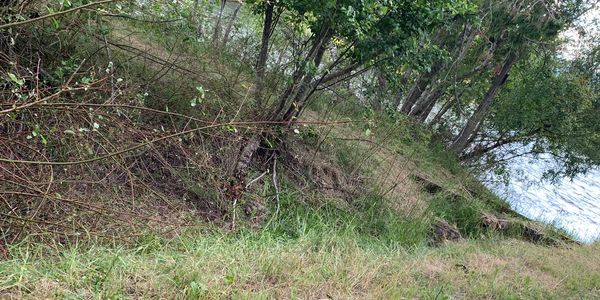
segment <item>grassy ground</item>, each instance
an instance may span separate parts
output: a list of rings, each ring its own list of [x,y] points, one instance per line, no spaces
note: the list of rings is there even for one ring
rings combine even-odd
[[[597,262],[600,245],[548,247],[498,235],[493,232],[470,233],[470,238],[432,248],[426,244],[430,221],[422,215],[412,217],[400,214],[383,198],[375,194],[354,199],[356,208],[340,208],[339,202],[322,200],[311,204],[305,195],[287,190],[280,198],[278,214],[274,202],[270,208],[273,213],[260,230],[241,228],[234,232],[223,230],[207,224],[176,230],[170,236],[149,234],[130,241],[96,242],[89,240],[70,246],[24,242],[9,247],[11,258],[0,262],[0,292],[4,298],[117,299],[145,298],[158,299],[445,299],[592,299],[600,297],[600,266]]]
[[[20,245],[13,248],[14,258],[0,263],[0,286],[5,298],[24,298],[111,299],[134,298],[195,299],[245,298],[370,299],[393,299],[406,298],[439,299],[589,299],[600,297],[600,265],[596,262],[600,251],[598,246],[579,246],[571,249],[543,247],[512,239],[489,239],[465,241],[438,248],[416,247],[400,247],[375,239],[365,243],[361,234],[347,227],[343,233],[325,226],[317,229],[308,229],[293,238],[272,232],[231,234],[187,232],[170,239],[152,237],[128,247],[110,247],[102,246],[57,248],[38,245]]]

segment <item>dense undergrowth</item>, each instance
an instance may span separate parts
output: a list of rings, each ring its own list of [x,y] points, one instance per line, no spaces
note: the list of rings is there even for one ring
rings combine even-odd
[[[22,55],[3,57],[2,68],[6,75],[1,108],[9,109],[15,93],[37,92],[41,98],[60,91],[59,96],[2,115],[1,156],[15,161],[1,161],[3,179],[2,260],[0,264],[0,293],[15,298],[246,298],[482,298],[496,296],[501,298],[600,297],[600,271],[594,262],[598,246],[559,245],[555,248],[523,241],[523,227],[519,225],[500,232],[481,221],[486,213],[508,219],[514,224],[533,224],[509,210],[508,205],[482,186],[439,142],[429,129],[401,116],[373,112],[343,100],[354,95],[342,87],[318,94],[305,116],[291,127],[261,128],[268,136],[249,172],[252,179],[243,196],[232,203],[232,172],[241,144],[259,131],[259,122],[245,122],[254,112],[248,96],[253,76],[251,55],[235,53],[196,41],[193,29],[181,23],[159,24],[97,17],[87,19],[79,15],[54,28],[44,23],[20,30],[38,38],[29,40],[30,47],[43,49],[37,59],[28,48],[10,48]],[[432,226],[442,219],[458,227],[462,240],[432,247]],[[553,228],[537,229],[553,240],[564,235]],[[36,62],[42,62],[46,80],[31,71]],[[84,161],[62,167],[48,162]],[[42,164],[21,164],[16,160],[36,161]],[[15,35],[19,46],[27,38]]]

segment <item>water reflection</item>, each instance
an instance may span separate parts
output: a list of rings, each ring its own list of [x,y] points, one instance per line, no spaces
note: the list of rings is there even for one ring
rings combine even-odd
[[[507,200],[513,209],[530,218],[553,224],[568,231],[584,242],[591,242],[600,238],[600,169],[593,170],[586,174],[572,179],[563,179],[555,184],[540,181],[541,176],[548,167],[550,163],[543,160],[530,158],[520,158],[511,163],[510,182],[508,186],[501,184],[489,184],[490,188]]]

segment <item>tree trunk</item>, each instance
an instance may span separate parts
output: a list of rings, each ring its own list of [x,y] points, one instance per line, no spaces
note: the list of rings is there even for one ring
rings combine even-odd
[[[221,0],[221,3],[219,12],[215,26],[213,35],[212,40],[213,44],[215,44],[219,39],[220,34],[221,30],[221,24],[223,12],[226,4],[226,0]]]
[[[409,80],[413,70],[411,69],[407,69],[403,74],[400,80],[400,84],[403,88],[407,84]],[[402,89],[401,89],[396,93],[394,103],[396,110],[399,107],[402,101],[404,95]]]
[[[345,78],[349,77],[349,74],[357,68],[361,64],[357,63],[352,63],[352,64],[339,70],[339,71],[325,75],[320,81],[319,85],[333,85],[339,82],[344,80]]]
[[[441,69],[441,63],[438,63],[433,66],[431,70],[419,78],[415,83],[409,92],[409,93],[401,107],[400,111],[405,114],[409,114],[415,104],[420,98],[427,87],[433,79]]]
[[[446,102],[445,102],[440,110],[435,116],[430,123],[430,125],[434,125],[439,123],[445,114],[450,108],[454,102],[457,98],[454,96],[453,96]]]
[[[266,7],[261,42],[261,46],[256,66],[256,89],[254,95],[258,110],[261,110],[263,105],[263,94],[267,57],[268,59],[268,52],[270,39],[273,25],[273,16],[275,1],[266,1]]]
[[[373,106],[374,111],[381,112],[383,109],[383,101],[385,97],[387,89],[387,81],[385,77],[383,72],[379,69],[375,69],[374,72],[375,72],[374,76],[377,80],[377,86],[378,90],[375,94],[375,99],[373,99],[372,108]]]
[[[454,141],[450,144],[448,148],[457,154],[462,152],[468,146],[468,142],[478,129],[486,114],[488,109],[491,105],[495,96],[505,81],[511,68],[517,59],[517,54],[512,50],[507,56],[499,73],[495,77],[490,87],[486,93],[483,100],[479,105],[476,110],[468,120],[466,124]]]
[[[234,172],[234,176],[239,180],[245,180],[246,175],[250,164],[252,160],[252,157],[258,149],[261,139],[259,133],[258,135],[253,136],[246,142],[244,146],[241,150],[236,167]]]
[[[325,39],[328,35],[329,29],[329,25],[323,27],[319,33],[315,38],[315,41],[312,46],[306,57],[300,65],[295,71],[292,77],[292,81],[281,95],[278,100],[278,104],[276,110],[272,114],[272,120],[278,120],[280,114],[284,109],[291,97],[296,97],[300,88],[301,88],[304,81],[304,79],[307,75],[306,70],[306,65],[312,60],[314,61]],[[319,62],[320,65],[320,59]]]
[[[292,117],[295,116],[297,117],[304,107],[307,97],[308,99],[307,93],[310,94],[317,88],[316,84],[313,84],[314,75],[310,74],[311,75],[306,74],[300,85],[298,91],[294,97],[290,106],[284,115],[282,119],[283,121],[287,122],[291,121]],[[321,63],[323,56],[325,52],[330,35],[326,34],[321,40],[317,51],[313,61],[314,66],[318,69]]]
[[[426,120],[429,114],[439,99],[445,92],[451,83],[447,79],[451,72],[463,61],[472,45],[476,36],[476,32],[470,24],[466,24],[460,39],[457,41],[456,46],[453,51],[454,55],[456,58],[451,65],[445,64],[441,64],[444,66],[438,66],[437,74],[442,68],[447,69],[444,76],[436,86],[431,88],[431,92],[428,93],[426,97],[419,99],[409,113],[409,115],[417,117],[420,120]],[[430,78],[430,83],[431,81],[433,78]]]
[[[421,120],[425,120],[433,108],[433,107],[437,102],[440,97],[444,94],[445,90],[445,86],[437,86],[432,92],[428,93],[426,97],[417,102],[416,104],[410,112],[409,115],[417,117]]]
[[[230,37],[231,31],[234,25],[237,18],[238,13],[242,6],[242,4],[240,3],[235,10],[229,23],[224,33],[221,45],[222,48],[226,48],[225,47]]]
[[[437,102],[437,99],[440,97],[436,97],[434,101],[430,101],[427,107],[421,112],[417,115],[416,115],[419,121],[424,122],[426,121],[429,115]]]

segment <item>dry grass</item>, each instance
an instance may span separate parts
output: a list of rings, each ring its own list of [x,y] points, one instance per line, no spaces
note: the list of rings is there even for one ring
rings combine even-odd
[[[368,172],[368,185],[389,198],[391,206],[400,213],[422,215],[427,207],[426,198],[422,191],[422,187],[410,179],[411,174],[417,173],[417,168],[411,159],[394,153],[385,146],[389,136],[379,137],[371,137],[363,135],[348,124],[334,127],[324,126],[320,129],[322,138],[328,142],[342,139],[348,148],[336,150],[340,151],[352,151],[351,155],[353,162],[351,169],[364,173]],[[315,112],[307,111],[302,116],[303,120],[312,121],[329,121]]]

